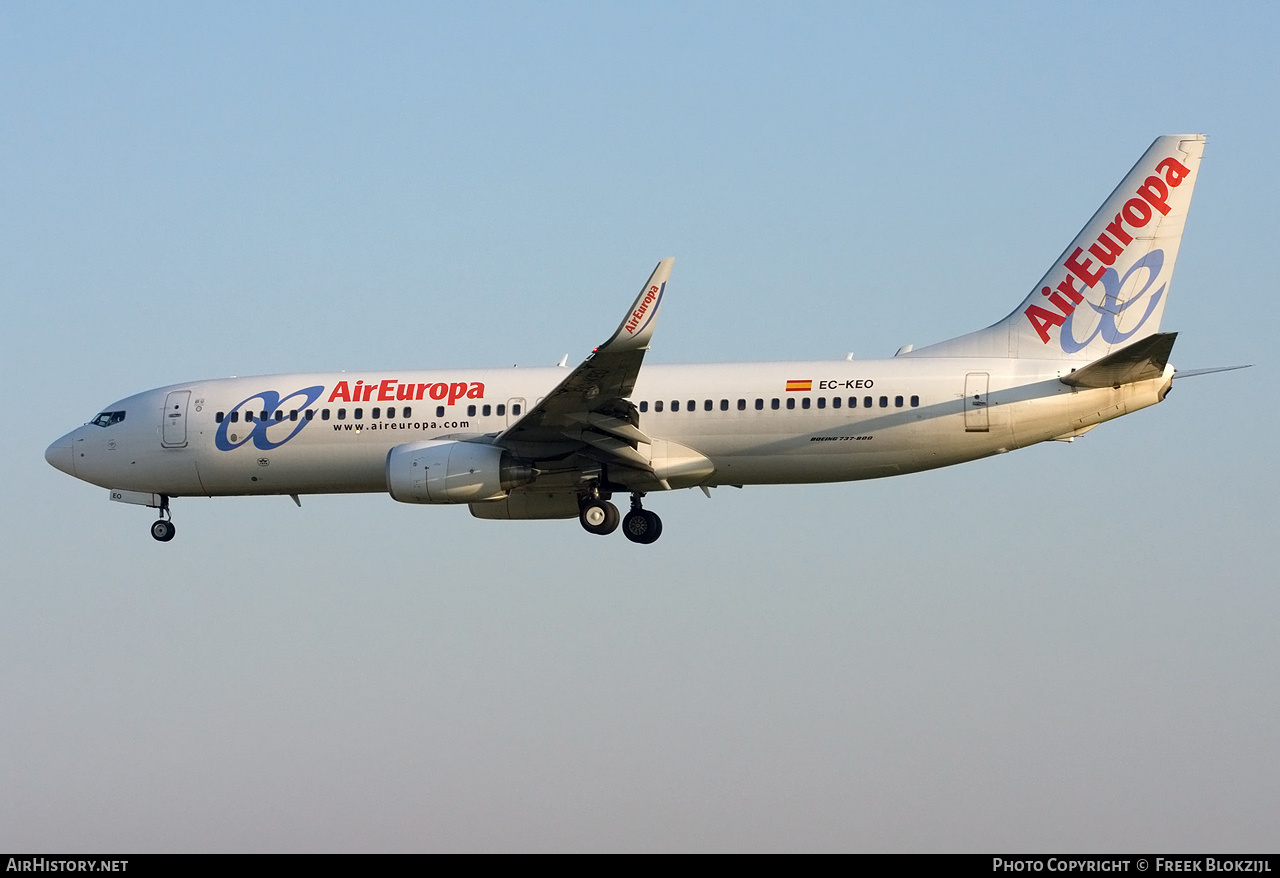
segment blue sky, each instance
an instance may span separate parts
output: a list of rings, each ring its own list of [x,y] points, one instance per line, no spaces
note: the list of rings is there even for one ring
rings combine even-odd
[[[5,587],[0,591],[0,847],[12,850],[574,850],[1215,851],[1272,849],[1280,803],[1275,435],[1273,257],[1280,231],[1274,172],[1280,16],[1271,6],[944,4],[221,4],[8,4],[0,5],[0,346],[11,405],[3,442]],[[1156,135],[1186,131],[1210,136],[1165,319],[1180,368],[1253,362],[1253,370],[1178,382],[1166,403],[1061,443],[943,471],[869,483],[681,493],[652,500],[666,523],[663,540],[648,549],[587,536],[574,522],[502,524],[372,496],[187,500],[175,505],[179,539],[162,547],[147,536],[148,515],[46,466],[43,447],[117,398],[191,378],[301,370],[550,364],[579,359],[607,336],[658,258],[678,259],[650,358],[663,363],[886,355],[992,323],[1014,307]]]

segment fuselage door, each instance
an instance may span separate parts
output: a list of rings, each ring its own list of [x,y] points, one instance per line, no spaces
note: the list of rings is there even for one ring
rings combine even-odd
[[[524,398],[513,398],[508,401],[507,405],[506,424],[510,426],[520,419],[525,412],[526,407]]]
[[[172,448],[185,446],[187,442],[187,434],[186,421],[188,404],[191,393],[189,390],[171,391],[167,394],[162,415],[162,446]]]
[[[989,432],[988,390],[989,386],[989,373],[981,372],[975,372],[966,374],[965,385],[964,413],[965,431],[970,432]]]

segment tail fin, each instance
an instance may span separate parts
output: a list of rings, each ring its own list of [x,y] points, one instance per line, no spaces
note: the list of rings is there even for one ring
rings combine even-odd
[[[1156,140],[1017,309],[994,326],[910,352],[904,356],[977,356],[1051,359],[1094,360],[1159,331],[1168,291],[1206,139],[1204,135],[1168,135]]]

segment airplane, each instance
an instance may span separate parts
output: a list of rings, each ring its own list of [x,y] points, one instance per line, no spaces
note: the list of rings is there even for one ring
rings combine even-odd
[[[1175,378],[1223,369],[1178,374],[1168,361],[1176,335],[1159,330],[1206,138],[1202,135],[1170,135],[1157,138],[1048,271],[1008,316],[986,328],[918,349],[906,346],[890,359],[678,365],[644,364],[674,261],[661,260],[613,334],[576,367],[522,368],[408,372],[309,373],[195,381],[162,387],[122,399],[47,447],[46,461],[69,475],[107,489],[111,500],[158,509],[150,534],[161,543],[174,539],[171,498],[200,496],[283,495],[354,492],[385,492],[402,503],[467,505],[474,517],[490,520],[577,519],[587,532],[604,536],[620,528],[632,543],[651,544],[662,534],[662,520],[642,503],[651,494],[681,489],[846,481],[893,476],[961,463],[1051,440],[1073,441],[1099,424],[1163,401]],[[613,494],[630,494],[626,514],[611,502]]]

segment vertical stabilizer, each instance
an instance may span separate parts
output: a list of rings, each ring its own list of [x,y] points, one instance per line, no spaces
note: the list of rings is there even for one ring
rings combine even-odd
[[[1011,357],[1092,361],[1158,332],[1206,139],[1203,135],[1168,135],[1157,139],[1025,299],[1008,317],[988,328],[910,352],[904,356]]]

